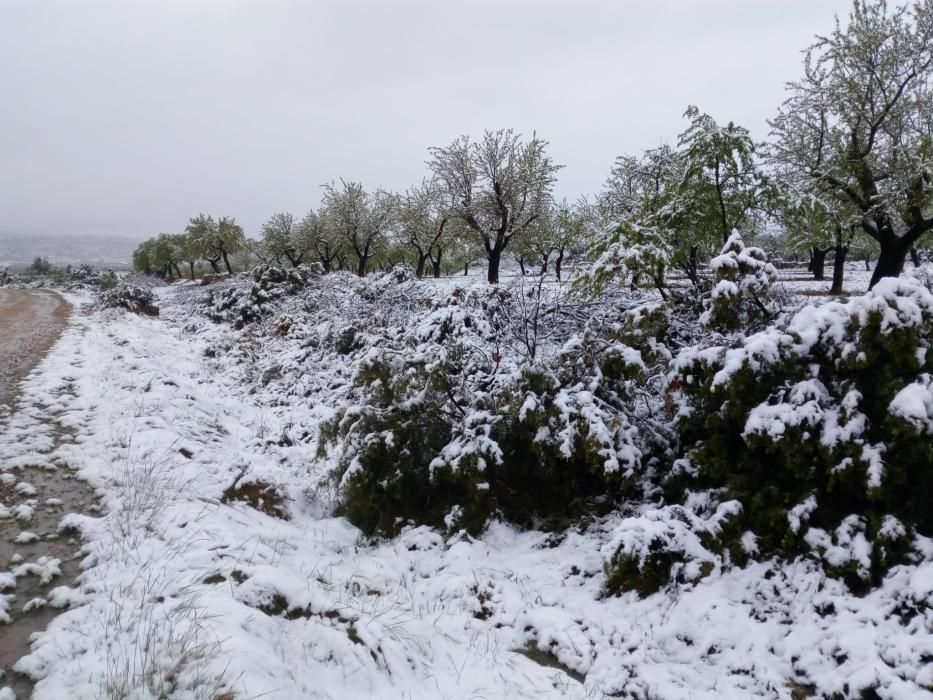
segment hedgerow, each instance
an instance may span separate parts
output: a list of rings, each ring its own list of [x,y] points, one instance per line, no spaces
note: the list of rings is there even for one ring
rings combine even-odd
[[[609,285],[592,298],[537,282],[453,289],[446,298],[401,267],[365,280],[341,273],[321,277],[266,270],[231,286],[227,319],[254,340],[230,345],[243,348],[263,337],[292,345],[288,360],[254,370],[258,382],[277,382],[285,392],[331,397],[317,440],[318,457],[331,466],[337,510],[370,535],[394,536],[409,524],[426,524],[445,532],[479,534],[492,519],[551,530],[621,519],[604,549],[606,594],[634,591],[644,596],[668,585],[692,585],[707,576],[758,557],[811,557],[859,591],[876,584],[890,567],[918,556],[918,538],[931,536],[929,463],[933,463],[933,369],[930,356],[933,295],[920,279],[884,281],[868,295],[787,313],[766,259],[733,235],[714,267],[714,279],[654,301]],[[727,306],[742,318],[738,325],[728,321]],[[215,293],[208,312],[219,314]]]

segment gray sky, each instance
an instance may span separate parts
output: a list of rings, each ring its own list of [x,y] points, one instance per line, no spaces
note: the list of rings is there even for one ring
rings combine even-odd
[[[692,103],[722,121],[733,120],[750,128],[757,139],[767,136],[766,122],[783,98],[783,83],[801,75],[801,50],[849,9],[850,0],[459,0],[352,0],[348,1],[230,0],[0,0],[0,233],[139,235],[178,231],[198,212],[236,216],[252,237],[271,212],[287,210],[301,214],[320,203],[320,184],[339,177],[398,190],[423,178],[428,146],[446,144],[461,133],[480,134],[484,128],[510,127],[548,138],[554,158],[564,165],[557,193],[570,197],[598,191],[615,156],[673,141],[684,127],[683,110]]]

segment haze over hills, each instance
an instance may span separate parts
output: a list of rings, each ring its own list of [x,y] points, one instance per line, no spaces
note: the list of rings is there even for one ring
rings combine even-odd
[[[122,266],[131,264],[133,250],[139,243],[142,237],[97,235],[40,235],[0,232],[0,265],[15,265],[29,264],[38,256],[47,257],[52,264],[59,265],[87,263],[97,266]]]

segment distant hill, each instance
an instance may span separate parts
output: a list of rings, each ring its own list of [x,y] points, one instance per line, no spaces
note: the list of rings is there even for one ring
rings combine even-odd
[[[43,236],[0,233],[0,266],[17,266],[30,263],[38,256],[47,257],[52,264],[59,265],[87,263],[97,266],[127,266],[131,264],[132,252],[143,238],[96,235],[49,235]]]

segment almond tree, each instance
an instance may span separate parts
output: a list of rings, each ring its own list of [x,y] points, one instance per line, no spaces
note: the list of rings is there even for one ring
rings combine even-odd
[[[570,204],[566,199],[553,205],[535,224],[527,239],[528,248],[537,256],[541,264],[541,275],[547,274],[553,260],[553,270],[557,280],[561,282],[563,262],[566,252],[575,246],[583,246],[586,233],[587,221],[585,204],[581,202]]]
[[[198,246],[189,234],[177,234],[178,255],[180,260],[188,266],[189,276],[192,281],[195,279],[195,268],[197,263],[201,256]]]
[[[339,186],[333,183],[324,186],[324,214],[327,226],[332,228],[338,237],[352,249],[357,259],[357,273],[361,278],[366,275],[369,261],[379,252],[394,221],[395,208],[393,198],[390,194],[382,190],[378,190],[374,193],[367,192],[360,183],[341,180]]]
[[[709,209],[709,189],[700,187],[696,180],[687,182],[685,155],[667,145],[645,151],[639,156],[617,156],[596,207],[590,209],[590,222],[600,232],[590,253],[599,263],[591,272],[631,271],[633,285],[645,271],[637,267],[649,263],[657,283],[664,284],[663,273],[669,262],[678,265],[696,284],[699,252],[702,246],[708,253],[718,249],[718,226],[704,227],[698,224],[702,211]],[[654,245],[658,250],[649,253],[647,246]],[[635,256],[629,248],[637,249]]]
[[[680,193],[683,199],[685,218],[683,225],[705,237],[708,243],[712,243],[717,233],[722,246],[726,243],[734,230],[748,231],[754,227],[767,203],[769,193],[768,182],[758,163],[757,147],[750,137],[748,130],[732,122],[722,126],[709,115],[700,112],[696,106],[689,106],[685,113],[691,124],[679,137],[680,154],[684,170]]]
[[[150,238],[139,244],[134,250],[132,256],[133,270],[144,274],[149,277],[153,272],[153,251],[154,239]]]
[[[310,210],[298,225],[298,235],[304,245],[309,247],[320,263],[324,272],[331,272],[334,267],[334,262],[339,259],[343,252],[343,248],[340,236],[333,226],[328,226],[328,219],[323,208],[319,211]]]
[[[556,172],[561,166],[555,164],[546,153],[547,142],[534,135],[526,142],[512,130],[486,131],[481,141],[473,141],[467,136],[462,136],[447,146],[431,148],[429,166],[434,174],[449,190],[458,216],[481,242],[488,261],[487,281],[493,284],[498,282],[501,257],[514,238],[524,233],[543,213],[550,202]]]
[[[786,230],[788,244],[795,249],[806,249],[809,255],[808,270],[813,273],[815,280],[820,281],[824,279],[825,262],[829,254],[833,254],[833,281],[830,294],[843,294],[844,268],[850,249],[872,241],[861,232],[855,210],[850,206],[833,198],[819,197],[811,191],[799,192],[789,183],[784,183],[780,204],[775,209],[778,220]]]
[[[162,233],[143,242],[135,250],[133,254],[133,269],[148,275],[154,274],[167,280],[171,280],[175,277],[181,278],[179,263],[184,261],[184,247],[187,235]]]
[[[217,234],[217,225],[213,217],[202,213],[195,217],[191,218],[185,231],[198,255],[210,264],[212,270],[215,274],[221,272],[218,263],[222,257],[219,253],[215,255],[214,249],[211,243]]]
[[[232,274],[233,272],[229,259],[230,255],[246,248],[246,241],[245,234],[241,226],[235,222],[235,218],[231,217],[221,217],[218,222],[217,229],[217,234],[212,243],[216,251],[218,251],[223,259],[228,274]]]
[[[412,187],[398,197],[398,211],[403,241],[414,248],[416,257],[416,277],[423,277],[427,262],[431,261],[434,277],[440,277],[441,259],[449,237],[449,233],[453,227],[452,220],[455,214],[450,194],[438,180],[425,180],[418,186]]]
[[[182,251],[182,242],[185,236],[178,234],[161,233],[156,239],[153,251],[155,265],[162,269],[164,278],[170,280],[174,277],[182,278],[178,263],[183,262]]]
[[[800,189],[810,189],[817,197],[829,197],[856,210],[861,228],[880,245],[880,253],[869,287],[873,287],[882,277],[900,275],[908,252],[933,225],[933,91],[930,86],[933,69],[933,0],[923,0],[889,11],[886,0],[855,0],[847,27],[838,21],[829,36],[818,37],[805,54],[803,79],[788,85],[789,96],[771,125],[774,138],[773,159],[788,168]]]
[[[216,223],[212,216],[207,216],[202,213],[191,219],[189,224],[186,228],[186,233],[192,238],[192,242],[200,254],[211,266],[215,273],[220,273],[219,262],[222,259],[229,274],[233,272],[228,256],[246,247],[246,239],[242,228],[238,225],[233,217],[221,217]]]
[[[600,197],[600,201],[610,219],[619,221],[641,212],[670,219],[676,212],[670,208],[670,202],[676,198],[677,192],[685,178],[683,155],[666,144],[657,148],[645,150],[640,156],[625,155],[617,157]]]
[[[265,252],[277,261],[286,260],[295,268],[302,263],[310,248],[309,242],[301,234],[300,227],[291,213],[277,213],[272,215],[262,228],[262,247]]]

